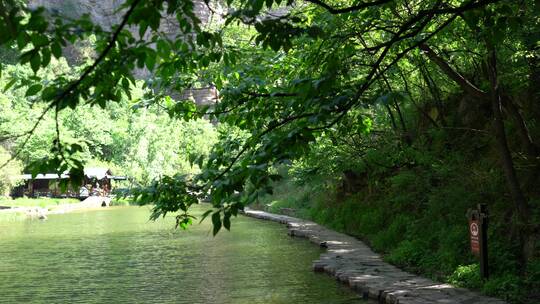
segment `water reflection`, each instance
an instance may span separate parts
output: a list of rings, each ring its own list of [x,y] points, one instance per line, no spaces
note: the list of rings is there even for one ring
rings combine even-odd
[[[51,216],[47,221],[31,221],[11,222],[0,229],[0,303],[272,303],[363,303],[356,294],[324,274],[316,274],[311,271],[311,261],[319,256],[320,250],[306,241],[288,238],[282,225],[245,218],[238,218],[233,224],[233,232],[221,232],[215,239],[211,235],[209,222],[193,226],[188,232],[176,231],[170,218],[156,222],[148,222],[148,209],[133,207],[124,207]]]

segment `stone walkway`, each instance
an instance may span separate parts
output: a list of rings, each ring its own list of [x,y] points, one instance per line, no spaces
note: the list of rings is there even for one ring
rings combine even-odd
[[[308,238],[311,242],[328,249],[321,256],[319,260],[314,261],[313,266],[314,271],[321,272],[326,272],[334,276],[338,280],[348,285],[362,294],[364,298],[371,298],[379,301],[379,303],[398,304],[454,303],[459,304],[506,304],[501,300],[487,297],[465,289],[454,287],[448,284],[443,284],[405,272],[396,267],[384,262],[380,256],[372,251],[368,246],[353,237],[328,229],[312,222],[287,216],[267,213],[262,211],[246,210],[245,215],[256,218],[279,222],[287,225],[291,236]]]

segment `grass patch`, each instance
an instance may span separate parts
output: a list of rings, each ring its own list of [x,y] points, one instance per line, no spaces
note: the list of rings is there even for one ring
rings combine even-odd
[[[16,199],[0,199],[0,206],[5,206],[14,208],[15,207],[34,207],[49,208],[64,204],[73,204],[81,202],[77,199],[69,198],[18,198]]]
[[[113,206],[127,206],[131,205],[131,200],[127,198],[113,198],[111,201],[110,205]]]

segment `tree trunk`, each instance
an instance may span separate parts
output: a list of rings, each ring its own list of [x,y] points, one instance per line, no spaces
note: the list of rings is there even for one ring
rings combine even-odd
[[[538,84],[540,84],[540,60],[539,56],[532,56],[526,57],[529,67],[529,76],[528,101],[526,107],[530,113],[529,117],[540,117],[540,90],[538,90]],[[540,51],[540,46],[533,45],[529,45],[528,48],[529,52],[536,54]]]
[[[529,255],[527,226],[529,221],[529,209],[528,202],[522,191],[516,172],[506,136],[502,112],[502,100],[497,77],[496,60],[496,56],[495,49],[490,48],[488,58],[488,74],[491,86],[490,98],[493,115],[493,131],[497,145],[497,150],[501,159],[501,163],[508,187],[514,203],[514,212],[517,216],[518,222],[514,224],[517,226],[518,239],[521,249],[521,259],[522,267],[527,260]]]
[[[536,158],[539,154],[538,148],[533,141],[530,135],[530,133],[525,121],[518,108],[512,100],[507,96],[503,96],[503,99],[505,107],[514,120],[516,124],[517,130],[521,140],[522,146],[528,158]]]
[[[405,142],[409,145],[411,144],[411,139],[409,134],[400,108],[399,105],[395,99],[393,101],[394,110],[395,109],[398,115],[402,129]],[[393,92],[393,90],[389,82],[386,77],[383,74],[382,77],[389,90],[389,92]],[[393,125],[396,129],[395,120],[392,114],[392,119]],[[389,106],[387,104],[387,108],[390,113],[392,113]]]
[[[392,126],[395,132],[396,130],[397,132],[397,126],[395,120],[395,118],[392,111],[391,112],[391,108],[386,104],[385,106],[389,114],[391,121]]]
[[[412,104],[414,105],[418,112],[424,116],[434,127],[439,128],[440,128],[439,124],[427,113],[416,103],[411,92],[407,81],[406,78],[401,69],[400,68],[399,73],[401,78],[404,84],[405,88],[405,90],[410,99]],[[436,109],[442,114],[443,113],[441,109],[436,105]],[[443,124],[444,126],[444,120],[440,120]]]
[[[420,61],[419,68],[421,74],[432,96],[435,100],[436,107],[440,115],[440,119],[442,126],[446,126],[445,118],[446,114],[443,103],[441,98],[439,89],[438,89],[425,64],[423,61]]]
[[[398,118],[399,116],[401,126],[404,133],[407,133],[408,131],[405,123],[404,118],[401,111],[399,104],[394,99],[394,109],[395,107],[397,114],[398,112]]]

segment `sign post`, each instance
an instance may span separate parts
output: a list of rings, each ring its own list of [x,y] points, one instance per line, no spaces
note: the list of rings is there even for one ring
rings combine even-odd
[[[480,259],[480,273],[482,278],[487,279],[489,278],[487,235],[488,223],[488,217],[489,217],[486,204],[478,204],[477,209],[472,210],[468,210],[467,214],[469,222],[469,231],[471,252]]]
[[[469,219],[469,227],[470,243],[471,251],[474,255],[479,256],[480,256],[480,225],[479,221],[477,217],[473,216],[474,217]]]

